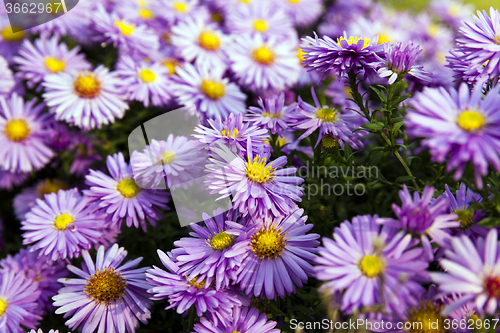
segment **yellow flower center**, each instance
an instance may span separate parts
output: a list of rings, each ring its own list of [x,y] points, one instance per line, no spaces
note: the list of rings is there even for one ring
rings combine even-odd
[[[366,48],[369,44],[371,39],[359,37],[352,37],[352,36],[347,39],[345,39],[342,35],[341,37],[337,39],[338,44],[341,48],[342,47],[341,42],[342,40],[346,40],[348,44],[349,45],[353,44],[357,44],[360,40],[363,40],[364,42],[362,49]]]
[[[364,256],[362,260],[360,261],[359,266],[363,274],[364,275],[371,278],[376,276],[380,274],[384,269],[384,265],[382,261],[380,259],[373,255],[366,255],[368,256]]]
[[[109,306],[112,302],[124,297],[127,286],[127,281],[121,276],[120,272],[116,272],[113,268],[107,267],[106,268],[97,270],[86,282],[84,292],[93,299],[96,303],[103,303]]]
[[[339,116],[335,109],[333,108],[323,108],[319,110],[316,113],[317,118],[323,121],[324,122],[328,122],[333,123],[337,120]]]
[[[302,65],[304,65],[305,57],[306,54],[303,50],[302,52],[302,48],[298,47],[297,50],[297,55],[299,60]]]
[[[126,198],[131,198],[136,196],[139,192],[139,188],[136,183],[133,179],[125,179],[121,181],[120,181],[117,188],[120,193]]]
[[[6,299],[2,298],[0,298],[0,319],[3,316],[7,309],[8,305],[8,301]]]
[[[19,119],[15,119],[17,120],[11,120],[7,121],[7,123],[4,129],[4,132],[7,137],[12,141],[13,141],[17,142],[22,141],[29,137],[30,133],[30,129],[28,125],[25,120]]]
[[[171,75],[176,74],[176,72],[175,67],[180,65],[179,61],[173,58],[167,58],[162,60],[162,64],[168,69],[168,74]]]
[[[473,222],[473,213],[463,209],[461,209],[454,212],[454,213],[458,215],[458,218],[454,221],[460,221],[460,225],[459,229],[462,230],[466,230],[470,228],[472,226]]]
[[[216,34],[212,31],[205,31],[205,32],[200,33],[198,42],[201,47],[207,50],[214,51],[219,49],[220,47],[220,41]]]
[[[222,130],[221,133],[222,136],[225,136],[229,138],[237,138],[238,136],[239,131],[236,128],[232,131],[225,129]]]
[[[23,40],[25,35],[23,30],[15,33],[13,31],[10,26],[7,26],[0,31],[0,35],[1,35],[3,40],[9,42],[14,42]]]
[[[148,20],[154,18],[154,13],[151,11],[145,8],[141,8],[139,11],[139,16],[146,20]]]
[[[300,3],[301,0],[288,0],[289,2],[290,3],[295,5],[296,4]]]
[[[167,151],[161,154],[162,157],[161,161],[166,164],[170,164],[174,162],[176,159],[176,155],[172,152]]]
[[[70,224],[74,222],[74,221],[71,215],[67,214],[62,214],[58,216],[57,216],[54,221],[54,228],[59,231],[65,231]]]
[[[255,20],[254,23],[254,28],[256,31],[263,32],[267,30],[267,23],[263,20]]]
[[[252,58],[257,62],[264,65],[270,65],[274,63],[275,58],[275,54],[269,49],[265,46],[263,46],[252,51]]]
[[[64,181],[57,179],[46,179],[37,185],[36,189],[37,197],[41,199],[43,199],[46,194],[55,193],[62,189],[65,190],[69,188],[69,187]]]
[[[416,307],[414,307],[407,312],[406,317],[406,326],[411,328],[407,330],[410,333],[444,333],[449,331],[445,329],[444,319],[441,315],[442,307],[443,306],[431,301],[420,301],[420,304]],[[438,326],[435,325],[436,321],[438,321]]]
[[[117,26],[120,30],[121,33],[125,35],[130,35],[135,29],[135,25],[124,21],[115,21],[115,26]]]
[[[64,60],[57,60],[57,59],[53,57],[49,57],[45,59],[45,64],[46,66],[51,72],[56,73],[57,73],[64,70],[65,68],[65,64]]]
[[[218,251],[222,251],[230,247],[234,244],[235,238],[233,235],[227,234],[223,231],[218,233],[214,236],[212,238],[210,241],[210,245],[214,250]]]
[[[279,136],[280,137],[277,137],[275,142],[276,146],[282,147],[287,144],[289,140],[287,138]],[[270,140],[273,138],[269,137],[269,140],[264,141],[265,144],[271,145],[271,144]]]
[[[330,135],[323,135],[322,138],[322,145],[326,148],[333,148],[337,146],[338,142],[337,140]]]
[[[378,41],[378,45],[385,43],[391,42],[390,41],[389,37],[385,34],[381,33],[378,34],[379,37]]]
[[[265,259],[278,258],[284,251],[287,244],[286,233],[283,235],[281,234],[282,230],[281,228],[276,231],[276,227],[272,226],[271,227],[263,226],[261,230],[251,237],[251,248],[254,253],[261,259]]]
[[[459,5],[455,4],[451,4],[448,8],[448,14],[453,17],[457,17],[460,13],[461,9]]]
[[[282,118],[283,112],[277,113],[264,112],[262,113],[262,117],[264,117],[274,119],[278,119]]]
[[[246,174],[248,179],[255,182],[260,183],[264,183],[269,181],[275,177],[275,169],[272,168],[272,163],[268,166],[266,166],[267,160],[266,158],[260,159],[260,155],[257,155],[252,162],[250,158],[246,164]]]
[[[189,285],[196,288],[197,289],[201,290],[205,288],[206,279],[201,280],[203,281],[197,282],[197,281],[199,277],[197,277],[189,281],[187,281]]]
[[[186,4],[181,2],[174,2],[174,9],[179,12],[185,13],[188,9]]]
[[[200,89],[205,95],[211,99],[216,100],[222,98],[225,94],[225,86],[224,84],[214,80],[203,79],[201,84]]]
[[[432,23],[428,26],[427,31],[429,36],[433,38],[438,38],[440,34],[439,27],[438,25]]]
[[[460,127],[466,131],[472,132],[477,130],[483,127],[485,123],[486,122],[484,118],[480,113],[476,111],[467,110],[460,114],[458,118],[457,122],[459,126]]]
[[[495,44],[500,45],[500,34],[498,35],[497,36],[495,42]],[[489,61],[489,60],[485,63],[487,64]]]
[[[145,83],[150,83],[154,81],[155,81],[156,77],[155,73],[152,71],[148,69],[144,69],[139,71],[139,78]]]
[[[83,72],[85,73],[80,72],[74,81],[74,89],[76,94],[82,98],[93,98],[99,95],[101,90],[101,84],[100,82],[94,73],[88,72]]]

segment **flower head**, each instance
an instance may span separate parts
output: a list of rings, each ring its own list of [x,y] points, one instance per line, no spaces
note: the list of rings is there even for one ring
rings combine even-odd
[[[284,130],[288,130],[290,126],[295,120],[293,116],[296,112],[297,104],[295,103],[285,106],[285,96],[283,92],[281,94],[272,96],[271,98],[259,99],[258,103],[259,107],[250,106],[247,114],[245,118],[246,121],[259,127],[266,128],[273,134],[279,133],[278,134],[282,135]]]
[[[16,83],[12,72],[7,62],[4,58],[0,56],[0,95],[7,95],[11,92],[14,87]]]

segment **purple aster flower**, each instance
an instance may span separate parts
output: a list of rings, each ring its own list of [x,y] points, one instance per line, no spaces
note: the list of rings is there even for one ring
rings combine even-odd
[[[24,41],[19,51],[19,55],[13,58],[15,62],[19,67],[19,77],[27,81],[27,87],[32,88],[42,81],[46,75],[62,72],[68,73],[74,70],[81,71],[88,70],[92,67],[85,59],[84,55],[79,54],[80,47],[77,46],[70,50],[64,42],[60,42],[58,37],[49,38],[39,38],[34,41],[34,46],[28,39]]]
[[[285,11],[288,17],[292,19],[293,24],[296,26],[304,27],[308,26],[312,24],[318,19],[321,14],[323,10],[323,0],[280,0],[278,3]]]
[[[236,307],[233,311],[228,323],[208,319],[202,317],[199,324],[194,324],[194,331],[198,333],[219,333],[234,332],[257,333],[280,333],[280,329],[274,329],[277,323],[274,321],[268,321],[266,313],[260,313],[258,309],[251,307],[241,307],[243,308]]]
[[[284,130],[289,130],[290,126],[296,120],[292,117],[296,112],[297,103],[295,103],[285,106],[285,93],[280,93],[282,94],[272,96],[271,98],[259,99],[258,103],[259,107],[249,106],[248,113],[245,117],[245,120],[252,124],[262,128],[266,128],[271,131],[272,134],[277,134],[282,135]]]
[[[66,286],[59,290],[59,294],[53,297],[54,306],[58,307],[55,314],[65,314],[64,318],[72,317],[64,323],[74,331],[79,325],[81,331],[91,333],[96,331],[114,333],[134,332],[139,325],[139,321],[146,324],[151,315],[149,309],[153,303],[148,299],[147,290],[149,286],[146,281],[146,268],[136,268],[143,259],[139,258],[121,264],[127,255],[127,251],[116,244],[106,251],[102,245],[99,249],[94,263],[88,251],[81,251],[84,262],[81,269],[69,264],[68,269],[79,277],[72,279],[59,279]]]
[[[46,258],[40,258],[37,252],[29,251],[21,248],[20,251],[14,256],[9,255],[0,261],[0,265],[4,273],[9,271],[20,272],[24,273],[25,277],[34,281],[38,282],[38,288],[41,292],[38,298],[38,310],[42,313],[53,309],[51,301],[51,297],[57,294],[57,292],[62,286],[57,280],[68,276],[69,272],[64,261],[47,261]]]
[[[425,186],[421,197],[418,192],[414,192],[413,198],[405,184],[403,188],[399,193],[402,204],[400,208],[393,202],[392,207],[397,219],[387,218],[381,218],[376,222],[408,231],[414,236],[419,238],[425,251],[426,256],[429,261],[433,260],[433,250],[430,242],[429,237],[439,245],[443,247],[447,247],[452,239],[448,229],[459,227],[460,223],[457,219],[457,214],[447,214],[446,212],[449,205],[449,198],[442,196],[433,202],[432,199],[434,192],[434,187]]]
[[[209,169],[206,183],[211,192],[220,194],[222,199],[231,196],[233,204],[233,208],[238,210],[243,216],[276,217],[286,216],[297,208],[296,202],[300,202],[304,188],[298,186],[305,180],[295,175],[297,168],[293,167],[281,169],[287,162],[286,156],[282,156],[273,161],[269,160],[270,154],[261,150],[260,153],[254,152],[250,138],[247,138],[246,159],[239,155],[235,156],[228,151],[210,159],[213,165],[207,165]],[[221,146],[222,150],[228,150],[228,147]],[[214,148],[215,154],[219,152]]]
[[[470,3],[462,3],[461,1],[453,0],[431,0],[429,6],[429,11],[436,14],[440,17],[438,18],[443,21],[455,29],[458,30],[462,23],[462,21],[469,19],[470,15],[474,9],[474,5]]]
[[[45,255],[51,260],[63,259],[77,257],[82,250],[88,250],[102,235],[102,230],[104,226],[104,220],[105,216],[95,211],[96,207],[92,205],[89,205],[89,201],[80,195],[77,189],[67,190],[69,191],[60,190],[57,194],[53,193],[45,195],[45,200],[36,199],[37,204],[26,216],[26,220],[22,222],[21,230],[25,231],[23,235],[23,245],[33,244],[31,249],[35,251],[40,250],[39,256]]]
[[[14,93],[8,100],[0,95],[0,138],[0,167],[5,171],[14,172],[29,172],[43,168],[51,159],[54,155],[53,151],[45,144],[45,137],[49,132],[48,125],[52,120],[49,114],[42,114],[44,107],[43,103],[35,106],[36,98],[30,101],[25,103],[21,97]]]
[[[38,305],[37,302],[41,292],[38,288],[38,283],[25,276],[24,273],[13,270],[6,270],[0,273],[1,277],[0,288],[0,311],[1,315],[0,326],[0,332],[5,333],[25,333],[27,329],[23,329],[20,325],[30,329],[34,329],[41,318],[37,310]]]
[[[258,150],[262,146],[268,135],[268,131],[260,126],[251,125],[251,123],[243,121],[243,115],[239,113],[236,117],[234,114],[230,114],[223,120],[220,118],[216,121],[208,119],[207,121],[210,127],[206,127],[202,125],[197,126],[194,130],[197,134],[192,135],[195,137],[203,144],[213,145],[215,143],[221,144],[229,148],[233,153],[237,154],[241,151],[246,151],[246,146],[248,138],[250,138],[252,142],[254,150]]]
[[[161,261],[168,271],[165,271],[160,268],[155,266],[146,273],[147,280],[153,287],[147,291],[153,294],[152,300],[168,299],[170,304],[165,310],[175,308],[178,314],[186,312],[190,307],[194,305],[198,316],[202,316],[207,311],[212,313],[221,320],[225,322],[231,315],[233,308],[248,305],[247,300],[238,295],[236,292],[226,289],[216,290],[210,286],[205,289],[205,281],[197,278],[188,280],[185,274],[180,273],[180,269],[178,265],[172,258],[172,253],[165,254],[162,250],[157,250],[159,256]]]
[[[271,36],[265,39],[259,34],[252,35],[244,35],[236,37],[228,51],[228,55],[231,61],[230,67],[238,82],[243,86],[255,92],[269,91],[269,90],[278,92],[292,86],[297,82],[301,68],[297,54],[296,48],[297,42],[293,40]]]
[[[333,235],[334,239],[323,238],[323,248],[319,248],[319,256],[316,260],[318,265],[314,267],[317,279],[327,281],[320,290],[332,294],[336,292],[341,292],[341,301],[340,310],[352,313],[366,307],[381,305],[384,311],[391,313],[400,313],[405,310],[407,305],[412,306],[418,305],[419,295],[423,294],[423,289],[418,282],[424,280],[420,273],[428,267],[428,262],[423,259],[423,248],[411,248],[411,236],[395,228],[387,226],[380,226],[375,223],[379,216],[364,215],[352,218],[352,222],[346,221],[336,228]]]
[[[213,212],[214,219],[204,212],[203,217],[206,226],[201,226],[197,224],[190,224],[192,231],[189,238],[185,237],[173,243],[177,248],[171,251],[179,267],[179,274],[183,274],[187,276],[187,280],[197,279],[205,282],[204,289],[212,285],[217,290],[226,288],[236,280],[236,274],[241,264],[245,251],[241,242],[244,236],[241,232],[242,225],[226,219],[226,215],[220,208]]]
[[[170,91],[171,87],[171,82],[168,77],[168,68],[158,62],[144,62],[146,61],[135,62],[131,57],[126,55],[121,57],[116,67],[116,73],[121,79],[120,83],[121,89],[127,93],[129,100],[136,100],[142,102],[146,108],[150,106],[150,101],[153,106],[161,106],[167,104],[172,98]]]
[[[205,65],[210,68],[215,67],[219,67],[223,69],[227,68],[227,57],[224,51],[228,42],[230,42],[229,38],[220,31],[215,23],[208,23],[200,16],[195,18],[189,18],[182,22],[172,27],[171,43],[178,54],[184,59],[189,62],[193,61],[198,65]]]
[[[445,273],[438,272],[430,273],[431,279],[439,285],[440,290],[447,294],[456,293],[461,293],[461,298],[446,307],[443,312],[445,314],[452,312],[469,301],[473,301],[479,313],[494,314],[498,307],[498,301],[500,297],[500,260],[497,229],[492,228],[488,233],[486,238],[479,237],[474,244],[471,239],[465,235],[453,238],[451,244],[452,249],[445,251],[445,258],[440,261],[440,265],[445,271]]]
[[[207,21],[210,16],[209,12],[205,6],[199,6],[199,0],[160,0],[161,8],[159,15],[167,21],[168,25],[173,26],[179,22],[183,22],[189,19],[189,18],[193,19],[199,17],[203,18]]]
[[[470,22],[464,21],[457,38],[458,50],[464,53],[465,60],[473,67],[484,66],[483,75],[495,80],[500,78],[500,13],[492,7],[490,7],[490,17],[485,10],[481,11],[477,11],[477,16],[472,17],[474,22]]]
[[[27,173],[13,173],[5,171],[0,170],[0,189],[5,189],[9,191],[10,191],[15,187],[21,184],[27,180],[31,174]]]
[[[97,153],[95,146],[101,143],[93,137],[82,136],[81,133],[77,133],[73,139],[73,141],[71,149],[75,149],[75,155],[69,171],[71,175],[72,174],[83,177],[89,173],[89,166],[98,161],[102,161],[102,156]]]
[[[274,36],[282,38],[297,38],[289,18],[286,15],[283,9],[273,3],[265,1],[251,1],[247,6],[235,6],[232,10],[228,10],[225,20],[226,29],[235,35],[252,34],[258,34],[264,37]]]
[[[449,51],[449,55],[445,56],[448,63],[447,66],[453,70],[454,74],[455,81],[462,81],[466,82],[469,86],[474,87],[477,83],[480,87],[488,80],[488,76],[483,74],[484,66],[472,66],[470,62],[465,59],[465,53],[455,49]]]
[[[380,77],[388,77],[388,83],[392,84],[398,80],[403,78],[408,75],[424,81],[428,81],[432,82],[432,78],[429,78],[432,74],[423,70],[423,66],[416,65],[421,56],[423,51],[418,44],[414,46],[412,42],[410,41],[405,43],[397,42],[393,44],[389,43],[384,43],[385,60],[382,61],[378,69],[378,73]]]
[[[33,328],[29,333],[42,333],[44,332],[40,329],[39,328],[36,332]],[[48,331],[48,333],[59,333],[59,330],[50,329],[52,330]]]
[[[96,202],[101,210],[106,213],[111,221],[120,225],[125,220],[129,228],[132,224],[137,228],[141,225],[142,229],[146,232],[146,219],[154,226],[156,225],[155,220],[161,219],[160,208],[167,209],[168,196],[167,192],[160,190],[148,190],[139,188],[133,178],[132,167],[126,162],[122,153],[118,153],[107,157],[106,164],[110,176],[100,171],[90,170],[90,174],[86,176],[86,184],[91,188],[83,191],[85,196]]]
[[[16,217],[21,221],[25,219],[25,215],[36,205],[36,199],[44,199],[45,194],[56,193],[60,190],[65,190],[69,189],[68,184],[64,181],[60,179],[45,179],[39,181],[36,185],[23,189],[19,194],[14,197],[13,205]]]
[[[14,33],[10,24],[7,14],[3,6],[0,13],[0,55],[6,59],[8,63],[12,63],[13,56],[17,55],[19,49],[25,37],[28,37],[28,31],[24,30]]]
[[[242,93],[237,84],[230,82],[228,78],[223,77],[225,71],[224,67],[218,67],[196,66],[186,63],[182,68],[178,67],[176,69],[177,76],[175,80],[177,81],[173,88],[173,92],[182,106],[195,105],[197,110],[203,114],[206,119],[216,119],[220,117],[225,117],[232,113],[236,114],[245,112],[246,104],[245,106],[246,95]]]
[[[309,136],[319,128],[319,135],[315,147],[324,136],[330,136],[339,143],[342,148],[344,147],[344,142],[348,143],[351,147],[358,149],[363,145],[359,139],[367,132],[361,131],[353,132],[353,130],[359,126],[358,121],[359,115],[352,113],[341,113],[337,108],[326,106],[321,106],[315,92],[314,87],[311,87],[311,93],[316,106],[313,106],[302,100],[300,96],[297,105],[297,110],[299,111],[297,123],[294,125],[295,129],[306,130],[299,138],[299,140]]]
[[[456,181],[460,178],[467,163],[470,162],[474,167],[476,183],[478,187],[482,189],[482,181],[481,177],[487,174],[489,162],[498,171],[500,171],[500,133],[497,129],[500,125],[499,108],[496,106],[500,104],[500,86],[493,89],[483,98],[482,87],[477,87],[474,91],[470,92],[467,84],[463,83],[458,90],[452,89],[448,92],[443,88],[425,88],[423,92],[415,95],[412,102],[414,109],[409,109],[405,123],[409,136],[416,137],[424,137],[422,145],[429,148],[433,160],[442,163],[446,160],[446,170],[449,172],[455,168],[454,177]]]
[[[184,185],[183,183],[193,179],[193,177],[199,173],[199,170],[203,169],[204,159],[198,153],[195,142],[183,136],[175,136],[170,133],[166,141],[152,139],[149,144],[142,152],[134,151],[131,155],[131,163],[134,179],[138,185],[144,188],[156,189],[166,182],[167,188],[174,189]]]
[[[376,75],[375,64],[382,61],[383,49],[383,45],[377,45],[378,39],[377,37],[371,39],[360,37],[349,37],[345,35],[337,39],[337,42],[326,36],[322,39],[315,34],[315,38],[308,36],[302,39],[301,48],[304,53],[306,68],[315,70],[322,74],[322,79],[331,72],[339,77],[346,77],[348,73],[352,70],[357,74],[361,74],[365,79],[370,77]]]
[[[115,12],[107,13],[102,5],[98,4],[97,9],[93,11],[93,27],[98,34],[95,38],[96,41],[114,45],[123,53],[148,56],[150,52],[158,50],[159,46],[159,38],[155,31],[143,24],[138,25],[119,17]]]
[[[441,196],[448,198],[449,206],[446,212],[448,213],[457,214],[460,225],[455,232],[459,235],[464,234],[470,237],[474,238],[478,236],[486,237],[489,228],[482,227],[476,224],[486,215],[480,211],[475,210],[473,211],[469,210],[470,206],[469,205],[470,202],[481,202],[482,198],[479,194],[475,193],[466,187],[465,183],[461,183],[459,188],[456,192],[456,196],[452,193],[447,185],[445,185],[445,191]]]
[[[43,84],[46,92],[43,95],[45,101],[50,108],[50,111],[55,114],[57,120],[64,120],[70,124],[86,129],[100,128],[102,124],[107,125],[114,122],[116,118],[122,118],[125,112],[129,107],[124,101],[126,97],[123,91],[119,85],[120,81],[116,73],[110,73],[108,69],[101,65],[93,71],[81,71],[69,73],[62,72],[46,76]]]
[[[0,56],[0,95],[7,96],[11,92],[15,85],[16,84],[13,75],[12,71],[11,71],[7,62],[4,58]]]
[[[241,245],[245,251],[245,256],[239,269],[237,282],[247,295],[262,296],[275,300],[277,294],[282,298],[295,292],[295,285],[301,289],[309,277],[314,275],[312,263],[316,256],[316,248],[319,243],[316,239],[321,237],[317,234],[306,234],[314,225],[306,224],[307,216],[302,216],[304,209],[297,209],[284,218],[270,219],[261,219],[247,225],[242,231],[247,240],[242,240]]]

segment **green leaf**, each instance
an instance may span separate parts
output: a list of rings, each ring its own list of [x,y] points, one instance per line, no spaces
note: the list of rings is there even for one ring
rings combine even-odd
[[[405,118],[406,117],[396,117],[391,120],[391,124],[392,124],[403,121]]]
[[[370,86],[370,87],[378,96],[383,103],[386,103],[387,99],[386,95],[382,91],[378,89],[373,86]]]
[[[500,218],[496,217],[488,217],[478,222],[478,225],[485,227],[494,227],[500,225]]]
[[[417,159],[420,160],[422,159],[418,156],[411,156],[407,159],[407,163],[409,167],[410,166],[412,162],[413,159]]]
[[[401,103],[407,99],[411,97],[411,95],[410,94],[407,94],[403,95],[399,97],[394,100],[393,99],[392,105],[397,106]]]
[[[350,146],[346,143],[344,143],[344,156],[346,159],[350,157],[352,153],[352,150]]]
[[[370,154],[370,158],[368,164],[373,165],[377,165],[383,156],[384,153],[381,151],[377,151]]]
[[[366,124],[362,124],[361,127],[368,129],[376,130],[380,130],[384,128],[384,126],[380,123],[364,123]]]
[[[398,177],[395,181],[397,183],[402,183],[410,181],[414,179],[416,179],[416,177],[407,175],[406,176],[402,176]]]
[[[396,123],[393,128],[392,131],[393,133],[397,133],[397,132],[401,127],[404,124],[401,122],[397,123]]]

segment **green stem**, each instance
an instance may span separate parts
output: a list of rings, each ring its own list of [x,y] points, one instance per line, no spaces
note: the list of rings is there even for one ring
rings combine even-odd
[[[357,81],[357,73],[356,75],[352,69],[348,74],[349,84],[349,85],[351,89],[351,93],[354,101],[358,106],[363,113],[366,119],[371,122],[371,119],[368,110],[366,110],[363,103],[363,99],[360,93],[359,93]]]
[[[194,327],[194,322],[196,315],[196,309],[194,305],[192,307],[191,305],[189,320],[186,333],[191,333]]]
[[[409,176],[414,177],[410,169],[407,164],[403,159],[397,150],[393,152],[393,153],[403,166]],[[382,132],[380,132],[381,135],[388,145],[390,145],[391,144],[389,140],[386,135]],[[420,192],[420,189],[415,179],[412,179],[412,181],[414,185],[418,192]]]

